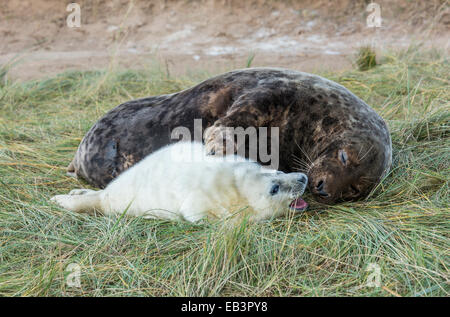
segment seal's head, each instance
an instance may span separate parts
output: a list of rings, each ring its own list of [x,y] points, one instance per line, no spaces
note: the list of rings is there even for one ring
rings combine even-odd
[[[307,176],[302,173],[285,173],[265,168],[259,167],[252,170],[236,171],[238,175],[237,180],[240,186],[241,193],[245,198],[249,207],[256,212],[255,217],[259,220],[272,218],[281,215],[290,209],[296,211],[302,211],[306,209],[308,205],[301,197],[304,192],[308,182]]]
[[[391,162],[391,146],[383,144],[369,135],[354,135],[353,137],[337,140],[321,149],[318,156],[313,162],[308,172],[309,184],[309,189],[317,201],[330,204],[342,201],[357,200],[368,195],[388,170]]]

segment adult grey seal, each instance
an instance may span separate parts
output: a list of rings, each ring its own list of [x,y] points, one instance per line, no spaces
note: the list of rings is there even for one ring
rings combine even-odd
[[[93,185],[103,188],[124,170],[165,145],[177,141],[170,138],[173,128],[184,126],[194,133],[194,119],[202,119],[202,128],[207,130],[203,139],[211,154],[219,155],[225,150],[221,141],[217,142],[217,135],[227,127],[279,127],[279,170],[286,172],[301,171],[306,173],[309,180],[308,187],[317,201],[328,203],[334,203],[344,200],[355,200],[367,196],[389,170],[392,159],[392,148],[390,135],[386,124],[382,118],[363,101],[341,85],[316,75],[290,70],[274,68],[252,68],[233,71],[211,78],[193,87],[174,94],[155,96],[126,102],[106,113],[85,135],[68,170],[83,178]]]

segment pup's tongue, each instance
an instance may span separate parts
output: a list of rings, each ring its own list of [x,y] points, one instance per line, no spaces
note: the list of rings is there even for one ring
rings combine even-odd
[[[302,211],[306,209],[308,207],[308,203],[301,198],[297,198],[297,199],[293,201],[290,205],[290,208],[294,209],[298,211]]]

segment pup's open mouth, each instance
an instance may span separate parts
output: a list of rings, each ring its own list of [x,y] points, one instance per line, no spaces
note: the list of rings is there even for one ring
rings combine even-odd
[[[292,209],[296,211],[303,211],[307,209],[308,205],[308,203],[301,198],[300,197],[296,199],[288,206]]]

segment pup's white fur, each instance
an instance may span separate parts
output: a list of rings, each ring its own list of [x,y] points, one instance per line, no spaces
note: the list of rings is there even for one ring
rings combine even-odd
[[[105,214],[121,214],[125,212],[129,215],[172,220],[183,219],[194,222],[206,217],[227,217],[235,214],[248,215],[250,221],[258,221],[278,216],[289,210],[289,204],[303,193],[307,182],[306,176],[300,172],[287,174],[264,168],[256,163],[234,155],[225,157],[207,156],[204,146],[200,143],[179,142],[165,147],[151,154],[113,180],[104,190],[96,191],[84,189],[73,190],[67,195],[58,195],[50,199],[65,208],[77,212],[90,212],[96,210]],[[279,184],[279,191],[275,194],[271,193],[275,184]]]

